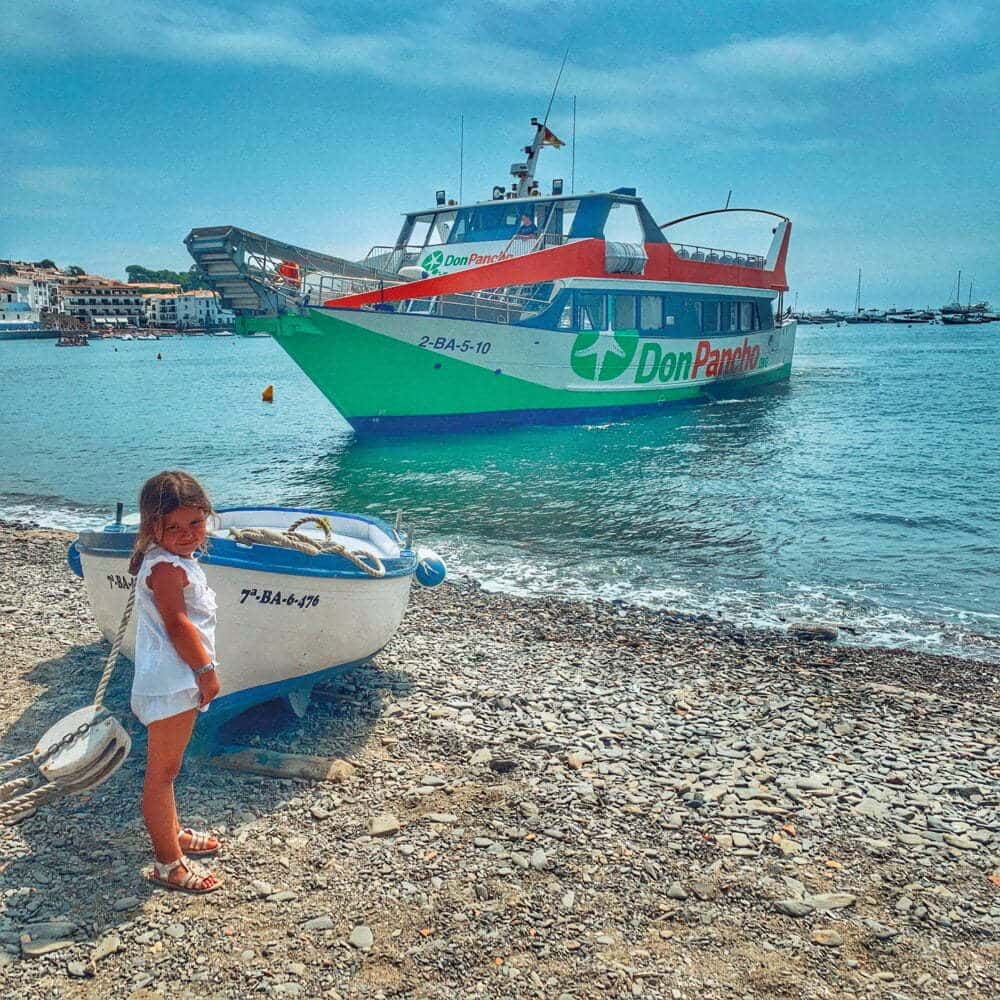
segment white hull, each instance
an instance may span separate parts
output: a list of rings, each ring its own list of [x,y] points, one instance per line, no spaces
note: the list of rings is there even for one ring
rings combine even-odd
[[[208,580],[218,603],[216,641],[221,692],[205,721],[216,726],[254,705],[275,698],[306,694],[324,673],[357,665],[378,652],[391,638],[404,616],[416,561],[411,551],[401,548],[391,528],[367,519],[350,520],[344,515],[336,524],[334,537],[354,551],[379,554],[386,564],[386,575],[379,578],[361,573],[337,556],[306,556],[288,549],[237,544],[219,530],[202,562]],[[129,550],[134,534],[121,530],[82,534],[76,547],[95,621],[109,643],[117,633],[132,581],[128,573]],[[223,524],[254,524],[261,527],[285,527],[299,514],[272,511],[222,513]],[[121,649],[125,657],[134,658],[136,623],[132,618]]]

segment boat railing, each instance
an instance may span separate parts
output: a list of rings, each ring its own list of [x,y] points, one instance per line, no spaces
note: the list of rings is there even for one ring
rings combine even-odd
[[[418,263],[422,247],[412,246],[397,247],[389,246],[373,246],[364,259],[364,265],[380,272],[393,274],[398,272],[401,267],[413,265]]]
[[[375,276],[367,277],[340,274],[304,268],[299,264],[297,273],[286,274],[281,272],[282,260],[263,253],[247,252],[245,259],[247,276],[264,284],[289,305],[314,304],[342,296],[368,292],[400,283]]]
[[[674,250],[681,259],[763,269],[765,265],[765,256],[697,245],[680,243],[670,243]]]
[[[401,302],[401,311],[413,314],[455,319],[468,319],[507,325],[537,313],[549,305],[550,299],[548,295],[538,294],[534,291],[538,286],[515,286],[520,292],[511,287],[479,290],[471,293],[456,293],[443,296],[416,298]]]

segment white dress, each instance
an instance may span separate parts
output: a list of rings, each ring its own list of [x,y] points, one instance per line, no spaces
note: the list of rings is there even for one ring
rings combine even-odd
[[[199,707],[199,695],[197,682],[192,669],[179,655],[167,633],[147,580],[152,570],[158,563],[167,562],[182,568],[188,581],[183,591],[187,616],[198,631],[208,656],[215,660],[216,601],[214,591],[209,587],[203,570],[195,559],[175,555],[159,546],[154,546],[146,552],[137,577],[135,608],[137,616],[136,647],[131,702],[132,711],[144,725]]]

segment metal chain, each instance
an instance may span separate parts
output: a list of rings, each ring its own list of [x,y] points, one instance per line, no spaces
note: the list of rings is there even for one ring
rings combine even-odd
[[[123,615],[95,693],[93,704],[95,708],[103,708],[102,702],[114,670],[135,602],[135,578],[133,578]],[[91,722],[82,724],[51,745],[36,758],[33,751],[4,762],[0,762],[0,772],[34,761],[39,767],[44,763],[57,751],[69,746],[84,735],[109,713],[101,712]],[[14,800],[20,803],[30,798],[33,792]],[[5,818],[2,808],[0,808],[0,822]],[[47,787],[43,785],[38,791]]]

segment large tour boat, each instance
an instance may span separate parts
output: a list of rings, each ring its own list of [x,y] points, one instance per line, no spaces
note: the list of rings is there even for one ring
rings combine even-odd
[[[311,251],[230,226],[194,229],[184,241],[203,273],[236,312],[239,332],[269,331],[357,432],[385,432],[581,421],[646,412],[665,405],[742,394],[789,378],[797,324],[782,311],[791,223],[785,215],[753,209],[720,209],[657,224],[634,188],[620,188],[603,193],[565,194],[555,180],[550,194],[541,194],[534,173],[542,147],[562,144],[544,122],[531,119],[536,133],[523,162],[512,165],[513,184],[494,188],[491,200],[459,205],[438,194],[436,207],[408,213],[394,245],[374,247],[360,263]],[[764,215],[771,230],[770,248],[758,255],[670,240],[671,227],[738,212]]]

